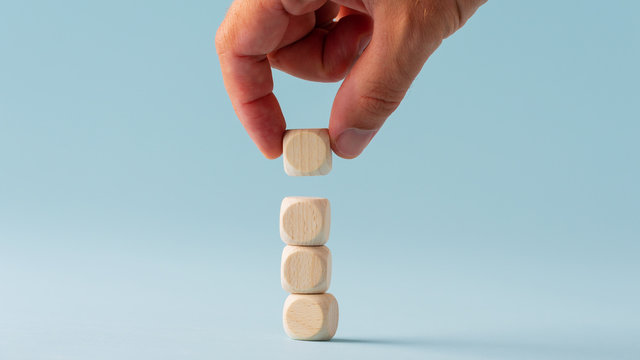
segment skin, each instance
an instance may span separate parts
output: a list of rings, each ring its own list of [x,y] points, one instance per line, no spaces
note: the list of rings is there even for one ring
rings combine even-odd
[[[344,80],[335,98],[330,117],[329,130],[333,152],[344,158],[355,158],[362,152],[389,116],[399,105],[413,81],[429,57],[445,39],[459,29],[486,0],[234,0],[216,35],[216,47],[219,57],[225,86],[237,115],[248,133],[263,154],[271,160],[282,154],[282,140],[286,125],[279,103],[273,93],[272,67],[306,80],[328,82]]]

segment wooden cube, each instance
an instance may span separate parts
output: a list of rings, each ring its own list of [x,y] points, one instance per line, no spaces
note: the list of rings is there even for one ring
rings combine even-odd
[[[283,148],[284,170],[290,176],[306,176],[325,175],[330,172],[332,165],[332,155],[329,136],[328,129],[296,129],[286,131],[283,140]]]
[[[323,294],[304,295],[294,294],[289,295],[284,304],[283,319],[284,328],[287,335],[293,339],[302,340],[330,340],[335,334],[337,329],[339,314],[338,303],[333,295],[327,293]]]
[[[288,245],[309,246],[318,246],[323,245],[328,241],[330,229],[330,204],[328,200],[324,198],[312,197],[285,197],[282,202],[280,212],[280,235],[282,240]]]
[[[311,294],[317,294],[326,292],[329,288],[331,275],[331,254],[329,249],[325,246],[286,246],[283,251],[281,265],[281,282],[283,289],[290,293]]]

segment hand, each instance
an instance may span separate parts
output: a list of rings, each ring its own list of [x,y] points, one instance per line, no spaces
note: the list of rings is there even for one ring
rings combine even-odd
[[[329,131],[334,152],[344,158],[354,158],[362,152],[390,114],[397,108],[411,84],[428,58],[444,39],[459,29],[486,0],[234,0],[216,36],[216,46],[220,60],[224,83],[238,117],[255,143],[267,158],[277,158],[282,153],[282,140],[286,124],[277,100],[273,93],[271,66],[306,80],[330,82],[344,80],[335,98],[330,118]]]

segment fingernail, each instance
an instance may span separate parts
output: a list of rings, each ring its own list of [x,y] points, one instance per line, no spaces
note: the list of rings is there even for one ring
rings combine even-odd
[[[337,152],[341,156],[351,158],[358,156],[362,152],[372,139],[375,134],[376,134],[377,130],[367,130],[354,128],[350,128],[343,131],[337,138],[335,143]]]
[[[358,56],[360,56],[364,51],[369,44],[371,40],[371,35],[364,35],[360,40],[358,46]]]

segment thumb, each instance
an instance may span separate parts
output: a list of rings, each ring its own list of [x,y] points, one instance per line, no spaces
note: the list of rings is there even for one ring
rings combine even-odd
[[[386,120],[399,105],[413,81],[428,58],[439,45],[445,36],[441,28],[442,20],[430,21],[431,17],[425,16],[412,17],[414,12],[395,8],[376,9],[375,14],[381,14],[377,19],[374,14],[374,29],[371,41],[355,64],[339,89],[333,104],[329,128],[333,149],[336,154],[344,158],[355,158],[362,152]]]

